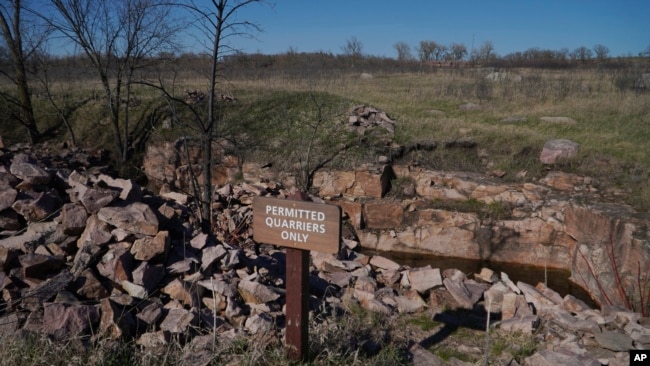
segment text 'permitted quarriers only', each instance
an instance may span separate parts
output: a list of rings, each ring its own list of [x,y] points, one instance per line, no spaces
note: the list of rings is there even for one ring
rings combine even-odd
[[[339,248],[341,230],[340,225],[341,211],[338,206],[302,201],[296,201],[262,197],[256,197],[253,201],[253,220],[254,240],[259,243],[265,243],[300,249],[332,253],[338,252]]]

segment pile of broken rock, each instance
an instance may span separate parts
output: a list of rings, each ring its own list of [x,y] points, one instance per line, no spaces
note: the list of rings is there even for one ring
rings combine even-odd
[[[190,197],[176,191],[155,195],[130,180],[110,177],[100,159],[88,159],[89,153],[81,151],[44,155],[29,147],[1,148],[0,163],[0,338],[20,331],[43,333],[60,340],[89,335],[114,339],[132,339],[143,347],[159,346],[179,337],[189,341],[200,333],[218,332],[221,339],[255,335],[282,337],[284,327],[285,259],[282,249],[252,242],[252,196],[288,197],[289,191],[273,183],[225,185],[215,190],[213,208],[216,213],[211,236],[195,230]],[[628,364],[628,350],[650,348],[650,319],[620,308],[593,309],[571,295],[562,296],[542,284],[535,286],[511,281],[506,274],[496,274],[488,269],[469,276],[457,270],[426,267],[410,268],[378,255],[364,255],[354,250],[358,243],[349,235],[344,235],[342,250],[336,255],[311,252],[310,301],[311,309],[345,307],[352,303],[386,315],[427,313],[447,321],[462,321],[445,317],[445,310],[459,308],[471,313],[484,324],[488,306],[498,331],[535,334],[540,343],[537,352],[524,361],[528,364]],[[409,350],[414,363],[446,364],[432,354],[424,351],[417,338]],[[72,168],[62,163],[80,160],[89,164]],[[76,152],[85,159],[71,158]]]

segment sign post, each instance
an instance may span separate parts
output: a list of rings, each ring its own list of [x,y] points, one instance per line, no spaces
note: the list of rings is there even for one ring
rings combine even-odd
[[[309,297],[309,251],[300,249],[286,248],[286,312],[285,343],[287,347],[287,357],[292,360],[305,360],[308,354],[308,341]]]
[[[300,195],[298,199],[303,200],[285,200],[261,197],[255,197],[253,201],[253,220],[254,240],[259,243],[267,243],[286,247],[286,331],[285,341],[287,348],[287,357],[292,360],[305,360],[308,353],[309,283],[309,250],[331,253],[339,252],[341,229],[340,223],[341,217],[340,207],[331,205],[313,203],[304,200],[305,195]]]

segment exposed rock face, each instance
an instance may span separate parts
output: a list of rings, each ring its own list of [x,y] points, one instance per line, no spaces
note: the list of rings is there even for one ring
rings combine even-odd
[[[535,265],[571,270],[573,281],[589,290],[599,303],[624,305],[625,301],[614,291],[610,294],[601,294],[601,288],[616,289],[615,267],[623,275],[620,284],[632,284],[636,273],[650,270],[650,236],[644,229],[648,219],[625,205],[597,203],[596,199],[608,193],[598,191],[598,182],[590,178],[559,172],[550,172],[540,183],[504,184],[478,174],[439,172],[396,166],[392,169],[397,175],[414,181],[417,195],[413,200],[372,199],[368,196],[354,204],[347,201],[341,204],[342,210],[362,225],[354,227],[362,247],[389,252],[405,252]],[[478,212],[458,212],[434,208],[436,201],[474,202],[478,205],[495,205],[503,210],[503,219],[482,219]],[[342,180],[334,177],[347,177],[346,184],[339,185],[339,196],[345,197],[356,182],[352,180],[353,175],[335,171],[329,174],[321,171],[321,179],[315,183]],[[562,196],[562,191],[570,191],[574,197],[587,197],[595,203],[580,203]],[[329,184],[328,193],[334,197],[336,193]]]
[[[200,184],[204,181],[201,174],[199,141],[181,138],[172,143],[168,142],[161,145],[148,145],[143,162],[143,169],[152,187],[158,189],[165,184],[178,191],[185,192],[191,192],[191,171],[196,175]],[[211,175],[213,185],[222,185],[234,180],[241,170],[239,160],[236,156],[227,154],[232,145],[229,141],[222,140],[213,142],[212,149],[214,156],[221,163],[213,165]]]
[[[601,188],[598,180],[569,173],[549,171],[547,176],[534,183],[506,183],[481,174],[433,171],[405,166],[385,164],[361,167],[353,171],[321,170],[315,174],[313,184],[319,195],[334,204],[339,204],[363,247],[377,250],[437,255],[543,266],[571,271],[573,281],[584,287],[601,303],[624,304],[622,297],[600,295],[600,288],[617,288],[612,261],[607,258],[612,246],[617,257],[615,265],[624,276],[618,283],[631,285],[637,272],[650,262],[649,234],[642,229],[649,219],[620,204],[598,204],[612,200],[610,192]],[[579,144],[564,140],[551,140],[544,147],[540,159],[550,165],[561,159],[570,159],[578,152]],[[178,153],[174,159],[168,145],[163,160],[176,165],[163,167],[151,163],[151,171],[177,172],[167,181],[171,188],[184,186],[183,176],[177,174],[183,165]],[[274,175],[255,164],[245,163],[241,170],[244,180],[287,181],[286,177]],[[408,182],[408,200],[398,201],[385,197],[391,189],[391,180],[396,177]],[[355,123],[364,115],[382,116],[378,111],[360,106],[351,113],[350,123]],[[608,230],[618,235],[605,232],[597,241],[593,236],[585,238],[584,233],[601,232],[607,227],[626,228]],[[565,118],[549,117],[542,120],[554,123],[575,123]],[[481,207],[499,211],[496,216],[481,214]],[[190,150],[191,164],[198,164],[198,152]],[[598,230],[592,230],[594,217],[599,217]],[[450,209],[443,207],[458,204],[461,209]],[[182,149],[184,145],[178,141],[173,149]],[[226,179],[233,172],[218,175]],[[435,202],[451,202],[441,206]]]
[[[315,173],[314,180],[314,186],[319,188],[319,196],[326,197],[344,195],[348,195],[356,197],[367,197],[382,198],[390,189],[390,182],[396,176],[390,165],[383,165],[381,166],[370,166],[360,167],[353,171],[320,171]]]

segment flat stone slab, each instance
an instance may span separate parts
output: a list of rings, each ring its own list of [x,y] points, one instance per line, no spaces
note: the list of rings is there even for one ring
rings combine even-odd
[[[444,286],[451,295],[463,308],[470,309],[476,304],[482,295],[483,291],[478,292],[474,292],[469,288],[461,281],[454,281],[446,277],[443,281]]]
[[[238,288],[241,295],[247,303],[260,304],[269,302],[277,300],[281,296],[270,288],[270,287],[260,284],[261,283],[245,280],[239,282]]]
[[[564,350],[556,351],[544,349],[525,359],[523,365],[572,365],[595,366],[601,366],[601,363],[588,355],[579,355]]]
[[[386,270],[399,270],[400,266],[398,263],[394,262],[394,261],[382,256],[373,256],[370,260],[370,264],[376,267]]]
[[[438,268],[423,268],[419,269],[409,270],[407,275],[411,288],[421,293],[424,293],[434,287],[443,285],[440,269]]]
[[[612,351],[619,352],[624,352],[632,349],[632,338],[626,334],[619,333],[611,331],[603,331],[603,332],[594,334],[594,338],[601,347]]]
[[[101,208],[97,214],[99,219],[113,226],[135,233],[154,236],[158,233],[159,222],[153,210],[146,204],[139,202],[135,202],[124,206],[110,206]]]
[[[106,189],[86,188],[80,195],[79,199],[89,213],[95,213],[112,202],[118,197],[120,193],[116,190]]]
[[[51,178],[50,174],[38,165],[29,163],[14,162],[10,167],[10,173],[26,182],[36,185],[45,185],[49,183]]]
[[[561,159],[571,159],[575,157],[578,153],[580,148],[580,144],[566,139],[553,139],[547,141],[543,147],[542,151],[540,154],[540,161],[544,164],[553,164]]]
[[[189,327],[195,323],[198,319],[194,313],[184,309],[170,309],[168,313],[164,318],[160,325],[160,329],[172,333],[184,333],[188,332]]]

